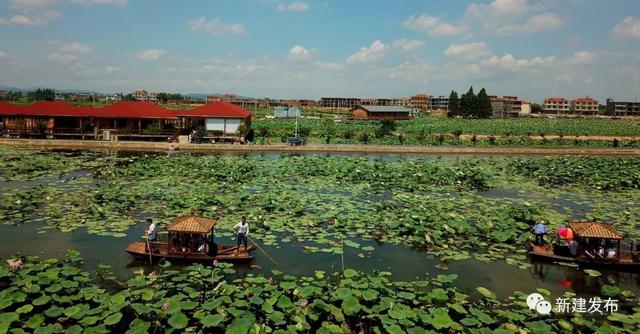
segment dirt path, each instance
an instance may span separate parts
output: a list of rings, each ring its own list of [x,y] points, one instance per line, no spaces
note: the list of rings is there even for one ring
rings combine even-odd
[[[282,144],[276,145],[242,145],[220,144],[180,144],[179,151],[216,152],[317,152],[352,153],[380,153],[403,154],[437,154],[500,155],[598,155],[621,156],[640,156],[640,149],[588,148],[541,148],[519,147],[477,147],[423,146],[365,145],[321,145],[315,144],[297,147]],[[166,152],[170,149],[168,143],[139,142],[124,141],[118,142],[104,141],[60,140],[14,139],[0,139],[0,145],[19,147],[53,149],[80,150],[111,150],[134,151],[151,151]]]

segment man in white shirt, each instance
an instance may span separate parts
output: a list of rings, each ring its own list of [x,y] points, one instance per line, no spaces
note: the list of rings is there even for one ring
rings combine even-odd
[[[247,248],[247,239],[249,232],[249,226],[246,220],[246,216],[242,216],[241,221],[233,227],[234,231],[238,232],[237,241],[237,246],[239,251],[240,247],[241,242],[244,246],[244,249],[246,252]]]
[[[147,236],[149,241],[151,242],[155,242],[157,239],[157,232],[155,223],[153,222],[151,218],[148,218],[146,222],[147,222],[148,226],[146,233]]]

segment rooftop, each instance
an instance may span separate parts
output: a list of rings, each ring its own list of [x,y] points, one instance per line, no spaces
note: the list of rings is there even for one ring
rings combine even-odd
[[[208,218],[191,215],[187,216],[182,216],[175,218],[171,224],[165,229],[170,232],[185,233],[202,234],[209,233],[213,228],[217,222],[217,219]]]
[[[4,102],[0,102],[0,115],[15,116],[39,116],[68,117],[138,118],[175,119],[180,116],[194,117],[239,118],[251,117],[251,113],[245,109],[229,103],[223,102],[218,102],[209,104],[189,110],[183,111],[177,111],[166,109],[156,104],[145,102],[120,102],[112,104],[99,108],[72,105],[64,102],[56,101],[44,101],[26,105],[17,105]]]
[[[619,240],[623,238],[613,227],[611,224],[601,223],[593,221],[594,222],[570,222],[569,226],[573,229],[574,233],[579,237],[584,238],[611,239]]]
[[[411,108],[409,108],[402,106],[387,106],[365,105],[359,105],[356,107],[360,107],[370,112],[406,112],[408,113],[412,111]]]

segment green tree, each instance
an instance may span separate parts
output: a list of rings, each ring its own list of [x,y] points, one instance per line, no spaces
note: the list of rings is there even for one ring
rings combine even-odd
[[[166,93],[158,93],[156,96],[156,97],[161,103],[166,104],[169,100],[170,99],[170,95]]]
[[[478,94],[477,98],[478,102],[478,112],[476,116],[479,118],[488,118],[492,116],[492,106],[491,101],[484,88],[482,88]]]
[[[452,90],[450,94],[448,106],[448,116],[450,117],[454,117],[460,115],[459,110],[459,99],[458,95],[456,91]]]
[[[460,108],[459,113],[462,116],[467,118],[474,117],[478,116],[478,106],[477,97],[474,92],[472,86],[467,93],[463,94],[461,98],[460,97],[459,108]]]
[[[393,120],[382,120],[379,128],[376,129],[375,134],[377,138],[382,138],[386,136],[391,135],[394,130],[395,132],[396,126],[395,121]]]
[[[533,113],[542,113],[543,109],[541,105],[536,103],[532,103],[530,106],[532,114]]]
[[[52,89],[44,89],[40,88],[36,90],[27,94],[27,97],[32,101],[54,101],[55,97],[55,91]]]

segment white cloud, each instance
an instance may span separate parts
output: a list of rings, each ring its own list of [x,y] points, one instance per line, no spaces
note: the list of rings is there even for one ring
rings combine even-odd
[[[490,16],[493,19],[510,18],[514,16],[519,16],[531,10],[527,1],[528,0],[495,0],[488,4],[480,4],[472,3],[467,8],[467,15],[476,18],[481,18]]]
[[[0,60],[7,58],[7,54],[3,51],[0,50]]]
[[[425,42],[418,40],[398,39],[400,40],[395,40],[392,44],[393,49],[394,48],[398,48],[405,52],[413,52],[418,50],[424,47],[425,46]]]
[[[51,21],[60,17],[61,15],[57,10],[51,9],[52,10],[47,10],[41,13],[32,13],[19,14],[15,15],[8,20],[8,23],[14,25],[37,26],[42,26],[47,24]]]
[[[612,32],[616,37],[621,38],[640,38],[640,19],[630,16],[628,16],[621,21],[613,28]]]
[[[313,55],[315,50],[311,50],[307,49],[300,45],[295,45],[295,46],[291,48],[289,52],[288,59],[293,60],[305,60],[310,59]]]
[[[245,34],[245,26],[236,22],[231,24],[222,22],[220,18],[215,18],[208,20],[204,17],[200,17],[193,19],[187,21],[187,25],[192,31],[199,32],[204,32],[214,36],[226,35],[228,34],[237,35],[241,35]]]
[[[491,54],[490,48],[483,42],[472,42],[474,43],[452,44],[444,51],[444,55],[448,57],[458,57],[470,59],[476,59],[480,58],[485,57]]]
[[[156,61],[163,57],[163,56],[167,54],[167,51],[162,49],[149,49],[147,50],[141,51],[136,54],[137,59],[145,61]]]
[[[321,70],[336,71],[344,70],[345,69],[345,65],[344,63],[332,62],[317,62],[316,64]]]
[[[287,4],[283,3],[279,3],[277,7],[277,10],[281,12],[303,12],[308,11],[310,7],[308,2],[304,1],[295,1]]]
[[[79,56],[73,54],[69,54],[54,52],[55,53],[51,53],[48,57],[49,60],[55,62],[67,63],[75,61],[79,59]]]
[[[400,79],[408,82],[425,84],[429,81],[430,73],[434,70],[434,66],[431,64],[418,59],[417,61],[408,61],[396,66],[382,69],[379,71],[381,75],[385,76],[391,79]]]
[[[120,6],[122,7],[127,5],[129,1],[125,0],[71,0],[72,3],[74,3],[87,6],[96,5],[115,5]]]
[[[500,57],[494,55],[482,61],[480,63],[487,66],[491,66],[511,71],[532,70],[547,68],[552,65],[555,64],[556,60],[554,56],[544,57],[536,57],[529,59],[517,59],[511,54],[507,53]]]
[[[547,31],[554,30],[564,25],[564,19],[558,15],[551,12],[540,14],[532,17],[527,20],[523,27],[523,31],[528,33],[540,31]]]
[[[47,56],[50,61],[59,62],[71,62],[76,61],[93,53],[93,49],[88,45],[76,42],[66,42],[55,40],[47,43],[47,44],[55,47],[56,51]]]
[[[88,55],[93,53],[93,49],[88,45],[76,42],[66,43],[58,41],[53,41],[48,44],[57,45],[60,51],[66,53],[70,53],[80,55]]]
[[[451,24],[436,16],[430,16],[426,14],[423,14],[419,16],[412,15],[402,24],[408,28],[417,31],[422,32],[434,37],[447,37],[461,35],[467,33],[468,27],[461,25]]]
[[[10,3],[11,8],[19,10],[28,10],[36,8],[49,8],[57,4],[59,0],[9,0],[9,5]]]
[[[390,48],[379,40],[375,40],[369,47],[363,47],[358,51],[350,55],[346,60],[346,64],[369,63],[375,62],[384,57],[388,50]]]
[[[531,33],[554,30],[561,27],[565,24],[564,19],[554,13],[549,12],[530,17],[524,24],[508,24],[497,27],[495,32],[499,34]]]
[[[595,56],[593,53],[586,51],[579,51],[581,52],[577,52],[567,61],[571,64],[578,65],[588,64],[591,63],[595,60]]]

